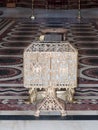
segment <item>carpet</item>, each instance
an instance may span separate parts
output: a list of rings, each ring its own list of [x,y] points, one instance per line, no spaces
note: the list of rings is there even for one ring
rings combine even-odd
[[[46,18],[41,19],[41,18],[33,20],[26,18],[21,19],[7,18],[0,18],[0,30],[1,28],[0,35],[0,88],[0,111],[34,111],[36,108],[34,104],[25,104],[25,100],[28,99],[28,89],[26,89],[23,85],[23,53],[24,49],[34,41],[38,40],[39,37],[41,33],[40,30],[49,27],[55,28],[54,27],[60,28],[58,27],[67,28],[68,30],[67,39],[71,44],[77,48],[79,53],[78,58],[78,87],[76,88],[74,97],[77,103],[67,104],[66,109],[69,111],[93,111],[98,110],[98,23],[98,19],[82,19],[81,22],[76,19],[66,18]]]

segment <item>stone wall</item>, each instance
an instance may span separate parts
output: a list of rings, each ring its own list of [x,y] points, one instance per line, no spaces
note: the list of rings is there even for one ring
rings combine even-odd
[[[33,7],[36,8],[48,8],[52,9],[50,8],[57,9],[55,8],[66,9],[76,9],[78,8],[79,0],[33,0]],[[81,8],[89,8],[98,7],[98,0],[80,0],[81,2]],[[14,3],[16,3],[16,6],[25,7],[33,8],[32,7],[32,0],[17,0],[18,1]],[[6,0],[0,0],[0,6],[6,6]],[[15,1],[16,0],[11,0],[11,1]]]

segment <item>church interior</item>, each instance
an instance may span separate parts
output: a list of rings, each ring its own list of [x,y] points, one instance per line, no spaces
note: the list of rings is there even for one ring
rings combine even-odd
[[[94,120],[98,120],[98,58],[98,0],[0,0],[0,116],[1,128],[5,127],[4,126],[4,122],[1,122],[1,120],[6,120],[6,126],[5,130],[17,130],[17,126],[21,128],[28,129],[34,128],[38,130],[46,129],[50,129],[57,130],[65,128],[71,130],[81,129],[90,130],[93,128],[97,130],[97,122]],[[54,75],[59,81],[53,79],[53,84],[57,81],[56,86],[53,91],[49,90],[50,97],[45,99],[44,101],[45,93],[47,96],[48,88],[41,87],[41,83],[33,84],[37,79],[39,72],[43,75],[46,68],[47,73],[43,79],[46,85],[45,77],[47,80],[48,78],[48,71],[50,75]],[[42,73],[42,68],[38,65],[36,69],[36,63],[29,71],[27,64],[30,62],[29,57],[34,60],[42,65],[44,64],[48,66],[48,62],[47,57],[50,58],[50,53],[54,55],[55,50],[56,52],[54,58],[49,61],[50,66],[48,67],[52,68],[53,63],[58,65],[58,70],[56,74],[61,75],[61,77],[55,75],[55,64],[53,69],[49,70],[45,67]],[[70,53],[70,49],[67,49],[67,47],[63,48],[63,44],[69,43],[76,51],[76,56],[77,57],[73,57],[75,54],[69,55],[69,57],[65,56],[66,61],[68,58],[68,65],[72,67],[65,69],[61,67],[67,67],[67,63],[61,59],[63,59],[61,54],[66,55]],[[37,84],[37,90],[29,88],[31,84],[25,87],[24,82],[24,74],[27,75],[30,71],[35,73],[30,76],[25,84],[33,77],[32,81],[33,86]],[[63,78],[66,77],[67,73],[71,73],[72,78],[68,77],[68,82],[72,80],[71,86],[76,79],[76,85],[73,92],[73,88],[67,85],[63,86],[65,82],[64,82]],[[63,116],[59,113],[55,111],[52,112],[48,110],[59,110],[60,108],[61,114],[63,109],[62,106],[58,106],[59,102],[64,105],[64,110],[67,116]],[[38,117],[34,116],[34,112],[38,109],[42,110],[44,106],[48,112],[42,112]],[[32,101],[36,92],[38,93],[37,97],[37,101]],[[41,51],[45,51],[43,56],[37,57]],[[89,122],[89,120],[93,120],[93,127]],[[28,49],[24,56],[25,50],[29,47],[33,47]],[[18,120],[17,125],[12,120]],[[48,79],[49,83],[51,87],[52,82]],[[53,100],[51,97],[56,94],[56,96]],[[31,50],[35,51],[31,56]],[[26,70],[24,72],[24,66],[27,66]],[[46,50],[50,51],[49,52],[49,56],[46,51]],[[67,54],[63,51],[68,51]],[[59,55],[60,58],[56,60]],[[66,72],[66,75],[62,73]],[[86,123],[82,122],[86,120]],[[35,58],[38,57],[36,61]],[[61,81],[64,83],[62,85]],[[56,90],[54,95],[54,90]],[[52,94],[51,96],[51,91],[53,92]],[[20,119],[22,123],[19,122]],[[40,45],[40,49],[38,48]],[[51,105],[53,102],[53,106]]]

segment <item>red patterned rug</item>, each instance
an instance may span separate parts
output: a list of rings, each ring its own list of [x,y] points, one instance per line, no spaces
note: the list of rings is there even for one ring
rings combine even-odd
[[[69,104],[68,103],[66,108],[69,110],[73,110],[74,111],[79,110],[84,111],[94,110],[98,110],[98,24],[97,19],[84,19],[80,22],[75,19],[59,19],[55,18],[43,19],[36,19],[33,21],[29,19],[18,19],[4,18],[0,18],[0,31],[1,29],[0,36],[0,110],[7,111],[5,110],[16,111],[23,111],[32,110],[32,112],[35,108],[35,104],[31,104],[29,105],[25,104],[25,100],[28,99],[28,89],[26,89],[23,85],[23,52],[26,47],[31,44],[32,41],[37,40],[40,35],[40,29],[50,27],[54,28],[55,27],[59,28],[59,27],[68,29],[68,32],[67,39],[78,49],[79,53],[78,60],[79,60],[78,64],[79,68],[78,73],[78,86],[75,93],[74,98],[75,96],[76,103]]]

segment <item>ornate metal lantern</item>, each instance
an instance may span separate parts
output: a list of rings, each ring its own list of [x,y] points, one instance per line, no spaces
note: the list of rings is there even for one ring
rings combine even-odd
[[[76,49],[71,45],[67,42],[55,43],[42,43],[38,42],[36,43],[32,43],[24,52],[24,85],[26,88],[30,88],[30,97],[32,100],[31,102],[35,101],[37,96],[37,89],[44,89],[45,95],[40,104],[37,104],[37,107],[36,116],[39,116],[39,113],[42,111],[60,111],[62,115],[66,115],[65,108],[65,103],[60,100],[59,99],[56,94],[56,90],[59,89],[59,90],[63,89],[61,88],[66,89],[67,95],[67,99],[70,103],[72,100],[75,86],[76,88],[77,86],[77,55],[78,53]]]

